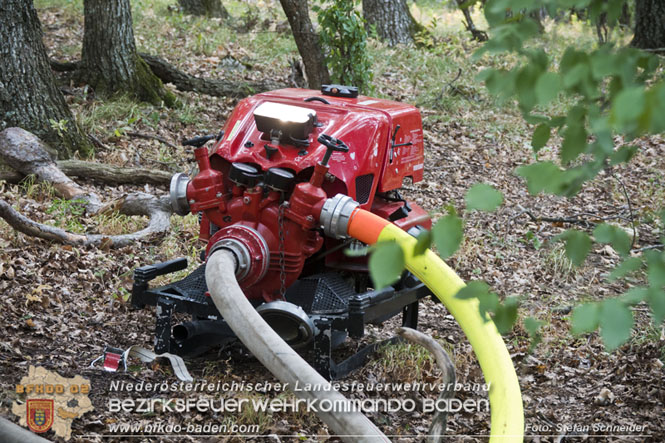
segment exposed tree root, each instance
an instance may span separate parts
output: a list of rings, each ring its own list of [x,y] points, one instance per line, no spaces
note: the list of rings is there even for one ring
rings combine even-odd
[[[179,70],[161,58],[152,55],[141,53],[140,55],[150,67],[153,72],[165,83],[173,83],[179,91],[192,91],[213,96],[221,96],[241,98],[260,92],[277,89],[286,85],[271,81],[261,82],[234,82],[218,79],[205,79],[193,76]]]
[[[96,180],[108,184],[141,184],[168,185],[172,174],[168,172],[159,170],[150,170],[143,168],[122,168],[109,165],[78,160],[63,160],[54,162],[46,151],[46,146],[34,135],[19,128],[9,128],[0,133],[0,157],[13,171],[0,170],[0,180],[5,180],[11,183],[16,183],[21,180],[27,175],[34,174],[39,180],[51,183],[60,195],[67,199],[80,198],[88,193],[69,178],[70,176]]]
[[[67,176],[95,180],[105,184],[117,185],[122,184],[138,184],[167,185],[169,184],[172,174],[168,172],[160,170],[151,170],[143,168],[130,168],[118,167],[106,164],[96,163],[78,160],[63,160],[55,163],[58,169]],[[10,183],[17,183],[24,179],[25,175],[15,171],[4,171],[0,170],[0,180],[4,180]]]
[[[97,234],[76,234],[58,228],[33,221],[18,212],[7,202],[0,198],[0,217],[4,219],[15,229],[27,235],[73,245],[92,245],[104,247],[122,247],[157,234],[165,234],[170,228],[170,216],[172,212],[168,197],[158,197],[141,192],[130,194],[103,207],[97,194],[88,192],[68,177],[62,171],[45,150],[45,145],[34,135],[20,128],[8,128],[0,133],[0,159],[17,171],[19,175],[35,175],[40,181],[51,183],[58,194],[67,199],[80,199],[85,201],[87,213],[98,213],[117,212],[127,215],[144,215],[150,217],[149,225],[144,229],[134,233],[112,236]],[[92,163],[76,161],[68,161],[71,175],[85,175],[92,178],[100,178],[108,182],[112,177],[116,182],[137,182],[137,177],[149,178],[145,174],[151,172],[132,169],[119,169],[97,164],[91,168]]]
[[[141,53],[140,56],[147,64],[155,75],[164,83],[172,83],[179,91],[191,91],[213,96],[221,96],[239,98],[243,98],[253,94],[287,86],[282,83],[269,81],[259,82],[237,82],[218,79],[205,79],[190,75],[178,69],[163,59],[157,56]],[[51,67],[54,71],[61,72],[68,72],[75,71],[81,68],[80,62],[59,62],[54,60],[50,60]]]
[[[133,233],[111,236],[100,234],[80,234],[72,233],[56,227],[36,222],[19,213],[5,200],[0,199],[0,217],[16,230],[30,236],[77,246],[84,246],[88,245],[117,248],[126,246],[140,240],[148,239],[152,236],[166,233],[170,228],[170,216],[172,212],[167,196],[159,198],[149,194],[138,192],[126,196],[106,206],[101,212],[117,212],[127,215],[143,215],[151,217],[148,226],[144,229]]]

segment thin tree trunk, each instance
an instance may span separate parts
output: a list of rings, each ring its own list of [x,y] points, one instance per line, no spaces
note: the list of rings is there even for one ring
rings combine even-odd
[[[224,19],[228,19],[230,16],[228,12],[220,0],[178,0],[178,3],[186,14],[213,17],[218,17]]]
[[[135,44],[130,4],[129,0],[84,0],[85,29],[82,54],[82,75],[87,83],[94,88],[96,92],[108,95],[125,92],[141,100],[155,104],[165,103],[171,106],[175,101],[174,95],[164,89],[163,85],[137,53]]]
[[[466,28],[472,35],[474,40],[482,42],[488,40],[488,36],[486,32],[481,30],[477,29],[473,21],[470,11],[470,6],[466,6],[467,1],[461,0],[456,0],[459,8],[463,13],[465,20],[463,23]]]
[[[368,26],[374,25],[381,40],[385,41],[391,46],[398,44],[408,44],[414,42],[414,35],[424,29],[412,16],[405,0],[363,0],[362,3],[363,14]]]
[[[45,48],[42,39],[42,31],[32,0],[2,0],[0,20],[0,130],[15,126],[23,128],[36,134],[51,146],[52,153],[62,158],[70,157],[76,150],[87,156],[93,150],[86,137],[82,134],[56,85],[55,79],[50,68]]]
[[[305,67],[309,87],[313,89],[319,89],[322,84],[330,83],[330,78],[322,49],[319,43],[319,36],[314,30],[313,26],[309,17],[309,12],[306,0],[279,0],[287,17],[297,46]]]
[[[631,46],[643,49],[657,50],[662,53],[665,52],[665,1],[661,0],[636,0],[635,5],[635,31]]]

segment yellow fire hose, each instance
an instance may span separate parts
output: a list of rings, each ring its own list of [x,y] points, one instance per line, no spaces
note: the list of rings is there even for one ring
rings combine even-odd
[[[510,356],[501,336],[494,323],[489,317],[482,319],[479,310],[479,303],[477,299],[458,299],[453,296],[466,284],[439,257],[430,250],[421,255],[414,255],[413,251],[416,243],[416,239],[385,219],[364,210],[357,209],[351,214],[347,229],[350,236],[370,245],[384,241],[396,241],[403,249],[407,269],[415,275],[437,296],[459,323],[474,350],[489,388],[489,396],[491,412],[491,429],[490,442],[502,441],[519,442],[523,441],[524,423],[523,408],[519,383]]]

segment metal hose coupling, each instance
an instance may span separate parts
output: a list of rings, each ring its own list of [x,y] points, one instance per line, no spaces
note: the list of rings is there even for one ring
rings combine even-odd
[[[351,216],[355,209],[359,207],[359,203],[348,196],[343,194],[339,194],[326,200],[322,208],[320,216],[320,222],[325,234],[330,237],[338,239],[348,237],[347,229]]]
[[[170,199],[171,205],[175,213],[179,215],[187,215],[190,211],[190,207],[187,198],[187,187],[190,181],[189,177],[183,173],[177,173],[172,178],[170,184]]]

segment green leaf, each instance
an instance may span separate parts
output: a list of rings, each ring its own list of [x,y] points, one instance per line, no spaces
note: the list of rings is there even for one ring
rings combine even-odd
[[[479,311],[482,317],[487,321],[489,320],[488,313],[495,312],[499,304],[499,299],[496,294],[489,292],[489,287],[485,282],[479,281],[471,281],[464,287],[459,290],[455,296],[456,298],[463,299],[471,299],[476,298],[479,302]]]
[[[568,230],[554,238],[557,239],[565,239],[565,251],[567,256],[575,266],[579,266],[583,263],[591,248],[592,243],[590,238],[586,233],[576,230]]]
[[[596,303],[584,303],[586,304],[579,305],[573,310],[571,318],[572,327],[571,332],[576,335],[586,333],[593,332],[598,327],[599,321],[599,305]]]
[[[612,112],[611,112],[613,120],[620,127],[625,127],[633,122],[641,115],[644,110],[645,104],[645,92],[643,87],[631,87],[623,90],[617,95],[612,104]]]
[[[534,151],[537,152],[544,147],[549,140],[550,139],[551,131],[549,126],[545,124],[541,124],[536,127],[533,134],[531,144]]]
[[[631,310],[624,304],[616,299],[609,299],[602,302],[599,315],[599,323],[601,331],[601,336],[608,351],[612,351],[624,343],[630,338],[633,325],[633,316]]]
[[[563,85],[567,88],[571,88],[586,80],[589,75],[589,66],[586,61],[579,63],[575,64],[563,77]]]
[[[467,192],[465,198],[467,209],[471,210],[475,209],[485,211],[493,211],[503,203],[503,196],[501,192],[496,190],[492,186],[482,183],[476,183]]]
[[[634,156],[638,149],[638,146],[623,146],[621,147],[610,155],[610,165],[616,165],[620,163],[627,163]]]
[[[634,306],[647,299],[649,288],[639,287],[633,287],[624,293],[619,299],[621,301],[627,305]]]
[[[648,251],[644,254],[647,260],[648,267],[647,274],[650,285],[654,287],[661,287],[665,286],[665,253],[654,251]]]
[[[416,244],[414,247],[414,252],[413,252],[415,256],[422,255],[430,247],[432,240],[432,236],[430,230],[425,230],[420,232],[416,238],[417,240]]]
[[[444,259],[445,259],[453,255],[458,249],[463,237],[462,221],[456,214],[451,214],[439,219],[432,229],[432,237],[437,248],[439,255]]]
[[[557,97],[558,94],[561,89],[561,80],[559,75],[553,72],[544,72],[538,79],[535,86],[535,93],[538,104],[545,105]]]
[[[608,280],[611,282],[623,277],[639,269],[642,265],[642,259],[637,257],[630,257],[625,260],[620,264],[614,268],[610,274],[609,273]]]
[[[405,265],[404,255],[401,246],[394,241],[378,243],[372,247],[372,253],[369,260],[369,271],[374,284],[375,289],[381,289],[399,280]]]
[[[539,329],[544,325],[544,322],[533,317],[528,317],[523,320],[524,327],[529,335],[531,342],[529,348],[530,352],[541,342],[542,338],[542,334]]]
[[[586,130],[582,124],[569,125],[564,133],[564,139],[561,148],[560,156],[562,163],[567,164],[574,160],[586,149],[587,143],[587,134]]]
[[[604,243],[610,243],[617,252],[624,256],[628,254],[632,245],[632,240],[624,230],[616,226],[605,223],[599,225],[594,229],[593,234],[597,242]]]
[[[498,304],[494,311],[493,319],[496,326],[501,334],[505,334],[511,331],[517,319],[517,312],[519,304],[519,298],[514,296],[510,297],[507,297],[502,304]]]
[[[547,161],[548,162],[540,162],[518,167],[516,170],[516,174],[526,179],[527,181],[527,186],[530,194],[535,195],[544,190],[548,192],[553,192],[556,190],[556,186],[562,174],[561,170],[558,166],[551,162]]]
[[[651,308],[653,316],[653,322],[657,327],[665,318],[665,293],[662,289],[656,288],[649,288],[648,294],[647,298]]]

